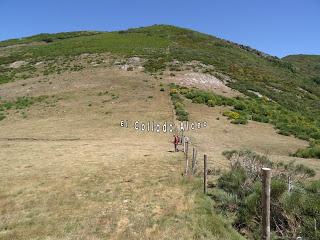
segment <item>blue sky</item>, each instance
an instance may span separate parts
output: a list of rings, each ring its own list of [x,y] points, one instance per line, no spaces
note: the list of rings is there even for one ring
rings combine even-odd
[[[19,0],[0,0],[0,40],[22,37],[44,32],[54,32],[84,30],[96,30],[109,31],[156,24],[170,24],[193,29],[246,45],[280,57],[290,54],[304,53],[309,54],[320,54],[320,0],[222,0],[218,1],[212,0],[183,1],[179,0],[132,0],[112,1],[92,0],[88,1],[80,0],[47,0]]]

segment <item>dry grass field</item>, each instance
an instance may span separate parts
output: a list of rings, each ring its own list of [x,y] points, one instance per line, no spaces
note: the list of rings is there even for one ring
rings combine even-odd
[[[160,80],[138,71],[125,71],[112,68],[95,68],[91,67],[77,72],[31,78],[1,85],[0,92],[2,99],[13,99],[20,96],[49,96],[46,101],[39,102],[24,110],[11,110],[7,118],[0,122],[0,239],[242,239],[217,215],[209,215],[210,203],[201,193],[200,180],[193,179],[187,180],[182,177],[184,167],[183,154],[172,152],[171,134],[136,131],[132,126],[120,128],[120,120],[128,120],[131,124],[137,120],[144,122],[152,120],[159,122],[172,121],[174,117],[168,90],[160,91],[159,82],[167,83],[171,80],[165,76]],[[204,120],[208,122],[208,128],[188,132],[193,146],[197,146],[199,160],[204,153],[209,154],[210,166],[224,168],[228,164],[221,154],[224,150],[246,148],[262,153],[267,153],[275,160],[293,160],[287,154],[308,145],[307,142],[290,137],[278,135],[271,125],[253,122],[245,126],[233,125],[226,118],[221,116],[222,109],[188,103],[187,107],[192,121]],[[316,161],[303,159],[307,164],[320,171],[319,165]]]

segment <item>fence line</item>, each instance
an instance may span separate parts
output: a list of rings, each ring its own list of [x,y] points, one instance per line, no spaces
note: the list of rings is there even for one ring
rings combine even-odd
[[[262,201],[262,227],[261,240],[270,240],[270,203],[271,181],[271,168],[262,168],[262,197],[261,195]],[[188,154],[190,143],[189,138],[183,135],[182,131],[182,139],[183,151],[185,155],[185,176],[189,175],[189,154]],[[208,185],[207,180],[208,170],[208,156],[204,153],[203,166],[203,190],[204,194],[207,194]],[[194,146],[192,152],[191,171],[191,175],[195,175],[197,167],[197,150]],[[227,164],[220,163],[215,161],[214,165],[218,164],[218,165],[222,166],[227,167]]]

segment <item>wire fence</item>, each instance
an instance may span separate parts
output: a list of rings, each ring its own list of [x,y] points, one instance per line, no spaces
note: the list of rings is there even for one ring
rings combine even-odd
[[[262,215],[261,220],[262,228],[261,239],[270,240],[270,203],[271,181],[271,169],[267,168],[262,168],[262,203],[261,208],[262,206]],[[199,167],[200,157],[198,156],[198,152],[197,147],[192,145],[189,137],[185,136],[182,131],[180,134],[180,144],[183,148],[185,164],[184,175],[187,176],[191,176],[196,175],[197,171],[199,171]],[[229,168],[230,165],[219,162],[211,160],[211,165],[215,166],[212,169],[208,168],[208,158],[207,154],[203,154],[203,193],[206,194],[208,193],[208,174],[216,174],[216,166],[225,168]],[[177,146],[174,147],[177,149]]]

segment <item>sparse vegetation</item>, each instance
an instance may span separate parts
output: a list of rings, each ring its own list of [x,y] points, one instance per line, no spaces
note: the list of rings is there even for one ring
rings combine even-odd
[[[309,147],[305,149],[301,149],[297,151],[297,152],[292,155],[294,156],[304,158],[316,158],[320,159],[320,143],[318,142],[312,142]]]
[[[320,181],[312,181],[306,184],[305,180],[315,176],[315,171],[301,164],[277,162],[277,163],[271,161],[266,157],[247,150],[238,151],[234,150],[224,152],[224,154],[230,162],[230,170],[222,174],[218,180],[218,189],[212,189],[211,195],[217,204],[222,214],[227,216],[232,219],[234,227],[251,239],[256,239],[260,237],[261,199],[261,178],[260,171],[261,167],[272,167],[271,202],[271,230],[274,239],[296,239],[298,236],[309,239],[316,239],[320,232],[314,226],[320,222],[320,201],[319,197],[320,185]],[[290,190],[288,183],[288,179],[290,179]]]
[[[166,62],[168,61],[164,58],[162,57],[155,58],[149,59],[143,66],[147,72],[155,73],[163,71],[166,67]]]
[[[230,82],[230,86],[250,96],[255,97],[252,91],[257,92],[280,105],[286,110],[299,113],[308,118],[320,116],[319,100],[320,94],[320,88],[318,82],[319,69],[317,64],[318,58],[314,56],[291,56],[284,59],[273,57],[251,48],[197,32],[172,26],[162,25],[156,25],[149,27],[132,29],[125,31],[104,33],[92,32],[83,32],[52,34],[42,34],[20,40],[11,40],[0,43],[3,46],[25,42],[48,41],[46,45],[29,47],[25,46],[17,51],[13,51],[11,55],[0,58],[0,65],[7,64],[20,60],[29,60],[33,63],[40,61],[54,59],[61,57],[70,57],[85,53],[98,53],[109,52],[116,55],[127,57],[137,56],[146,59],[144,66],[146,72],[160,73],[167,67],[180,69],[180,67],[171,64],[174,59],[181,64],[195,60],[215,68],[215,73],[219,72],[229,76],[237,81]],[[11,70],[1,69],[0,74],[0,82],[4,83],[16,79]],[[44,74],[50,74],[52,70],[47,70]],[[77,67],[75,71],[82,69]],[[263,122],[266,118],[260,118]],[[194,101],[201,101],[199,98]],[[210,70],[206,71],[211,74]]]
[[[119,95],[114,93],[111,93],[111,97],[114,101],[115,100],[119,98]]]
[[[19,97],[14,101],[1,101],[0,99],[0,120],[2,120],[5,118],[8,111],[9,110],[20,110],[25,109],[37,102],[41,102],[48,98],[46,97],[48,96],[32,97],[22,96],[24,97]],[[26,114],[22,112],[23,116],[26,116]]]
[[[36,35],[19,39],[11,39],[0,42],[0,47],[4,47],[13,45],[22,44],[26,44],[34,42],[44,42],[49,43],[70,38],[74,38],[82,36],[88,36],[92,35],[99,34],[99,32],[91,31],[92,32],[86,31],[80,31],[78,32],[67,32],[57,33],[53,34],[43,33]]]
[[[185,110],[183,102],[183,99],[180,94],[175,84],[170,84],[170,94],[173,105],[175,109],[175,112],[177,116],[177,120],[182,121],[188,121],[189,117],[189,113]]]
[[[98,96],[101,96],[109,94],[109,91],[105,90],[107,91],[100,92],[99,91]]]
[[[102,91],[97,94],[97,96],[110,96],[112,100],[115,100],[119,98],[119,94],[113,93],[115,92],[111,92],[107,90],[106,91]],[[107,102],[110,100],[103,100],[103,102]]]
[[[228,117],[231,121],[231,123],[238,124],[246,124],[248,120],[251,120],[260,122],[273,124],[279,131],[278,133],[284,135],[293,135],[297,137],[311,142],[320,139],[320,119],[306,116],[299,112],[288,110],[279,104],[265,98],[240,97],[234,98],[229,98],[218,95],[211,92],[197,89],[189,89],[175,85],[176,91],[187,98],[192,100],[193,103],[205,104],[211,107],[218,106],[228,106],[233,107],[233,110],[224,112],[223,115]],[[302,151],[299,151],[300,155],[297,152],[296,156],[307,156],[309,151],[310,156],[316,156],[318,159],[317,148],[313,147],[309,147],[302,155]]]

